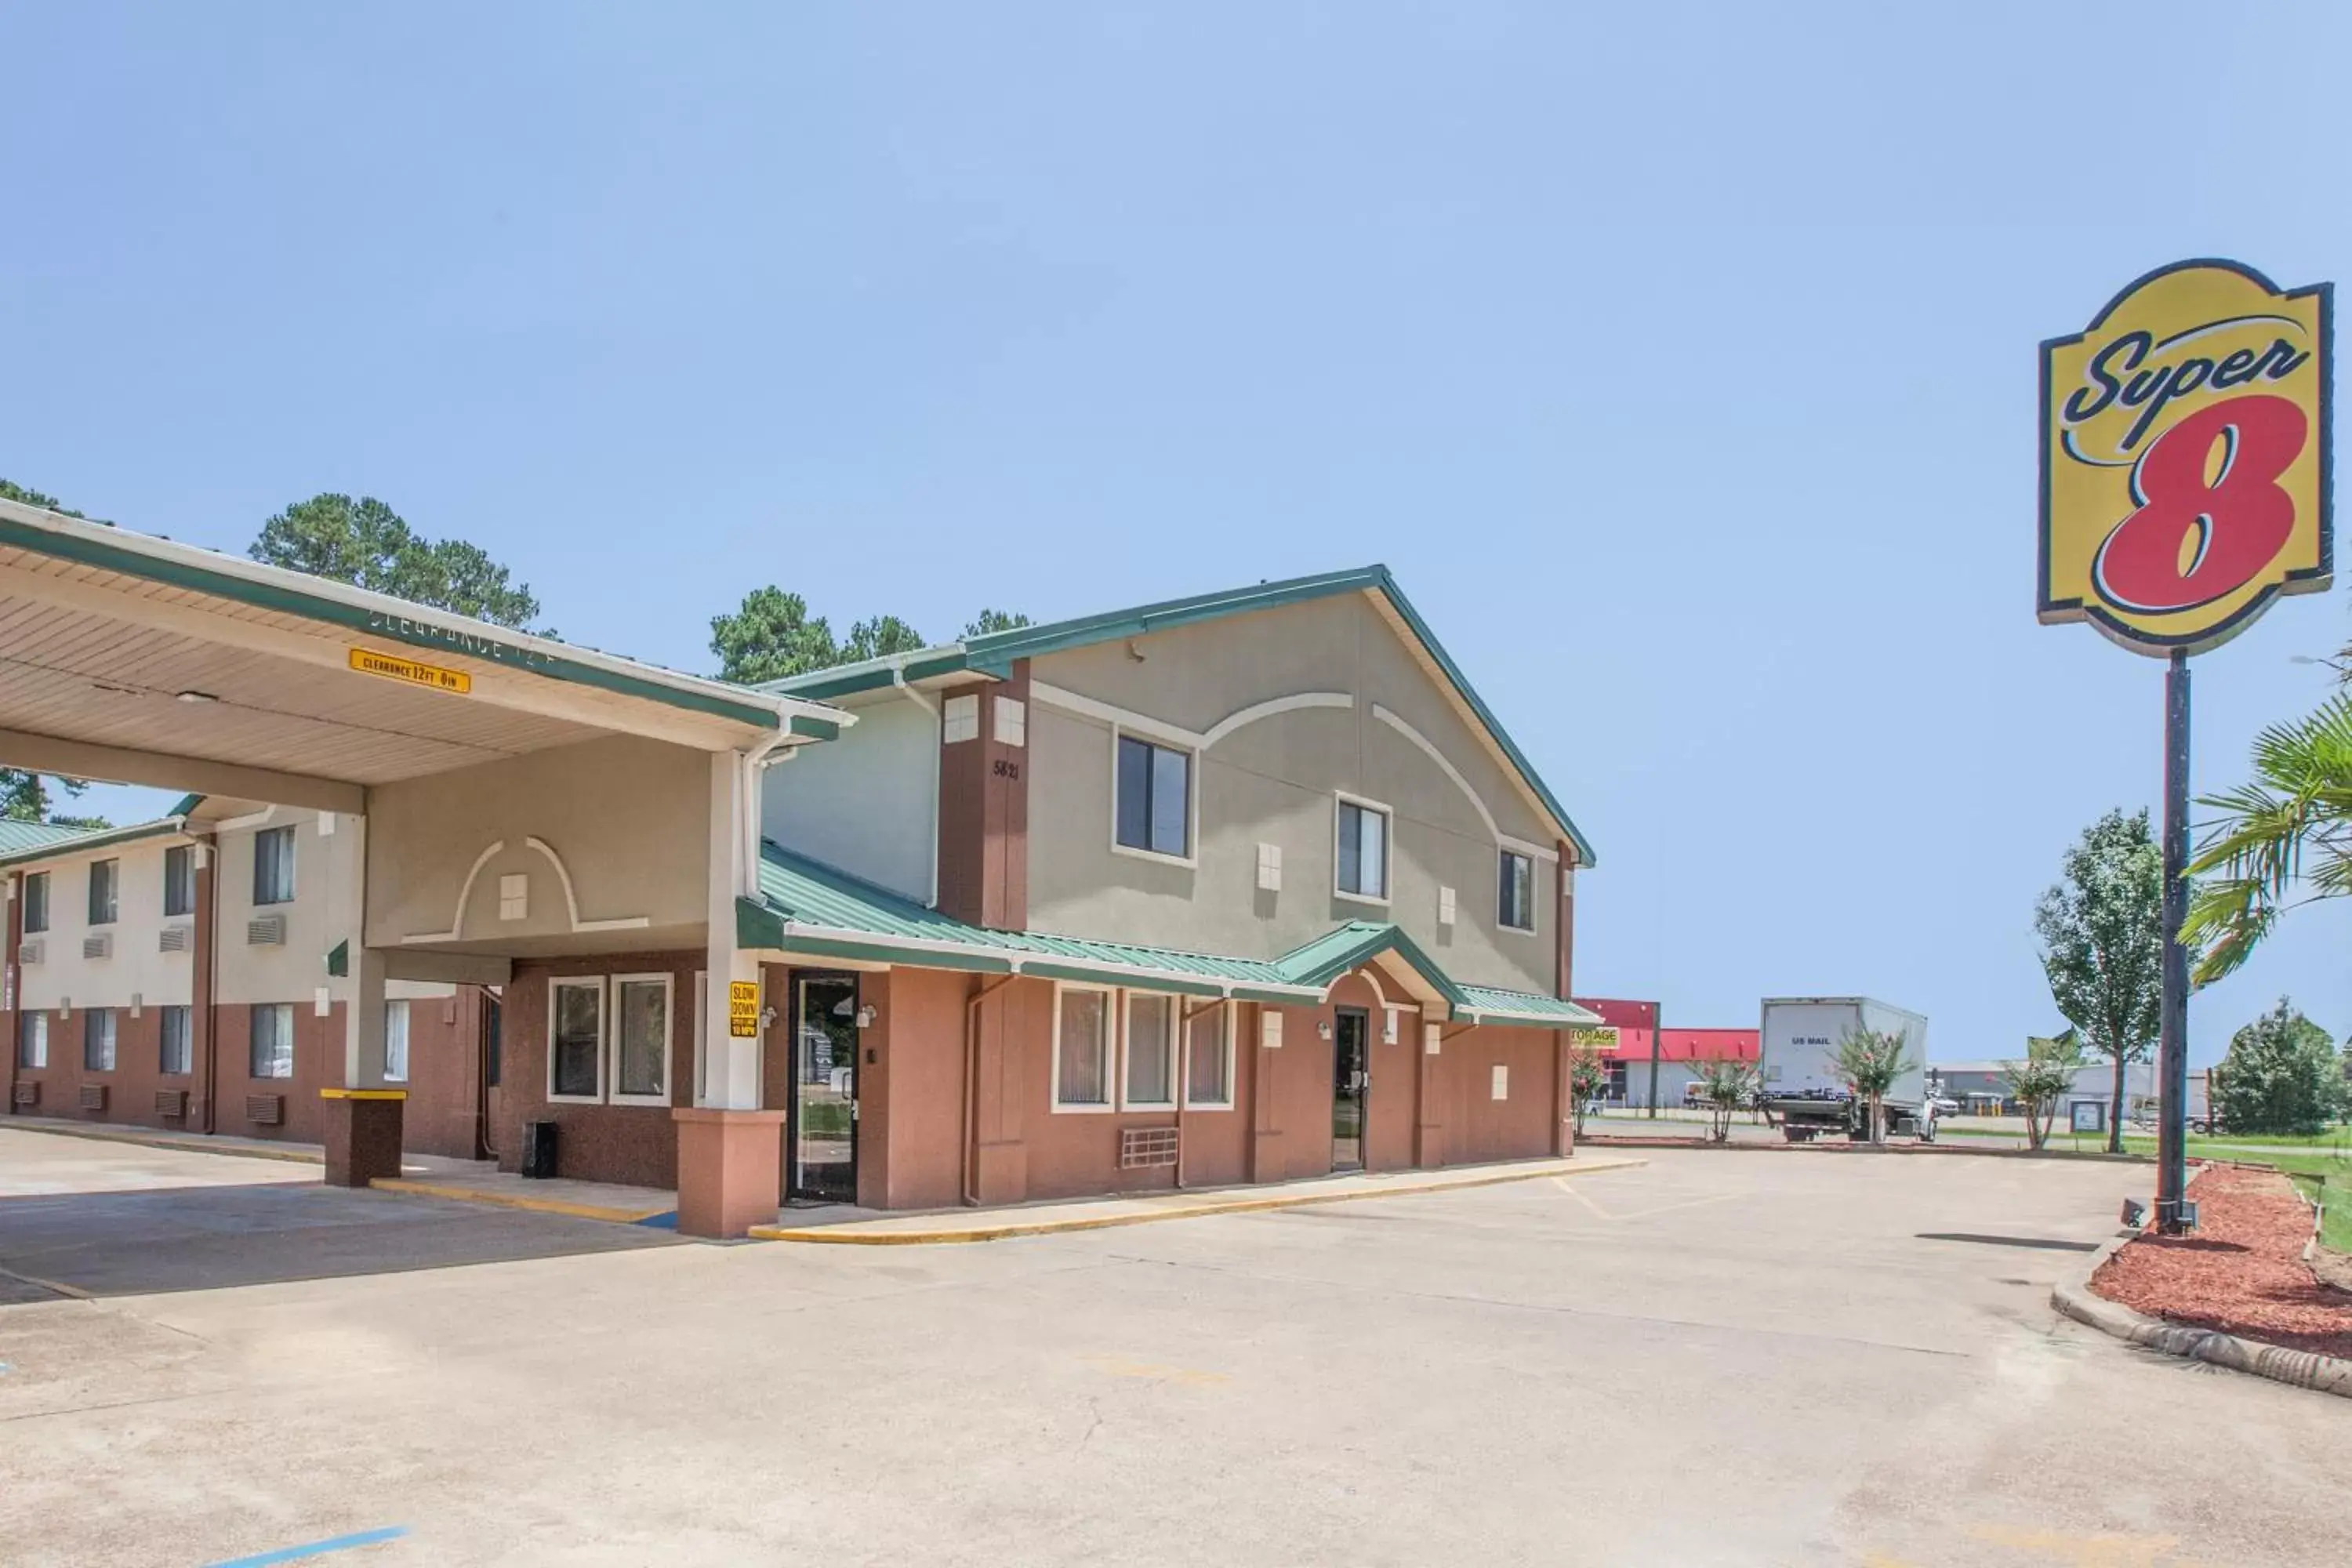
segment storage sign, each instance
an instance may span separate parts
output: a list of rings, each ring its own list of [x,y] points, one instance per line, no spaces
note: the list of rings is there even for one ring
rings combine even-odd
[[[469,672],[439,667],[367,648],[353,647],[348,650],[351,669],[455,694],[470,694],[471,683]]]
[[[2278,595],[2326,590],[2332,569],[2329,447],[2332,287],[2325,282],[2283,292],[2260,273],[2233,261],[2192,259],[2149,272],[2111,300],[2082,332],[2041,344],[2040,619],[2046,624],[2086,619],[2123,647],[2157,657],[2212,648],[2249,626]]]
[[[730,1037],[742,1038],[757,1037],[759,1030],[760,1005],[760,987],[756,982],[730,982]]]
[[[1615,1053],[1620,1042],[1619,1029],[1612,1026],[1576,1026],[1570,1030],[1570,1041],[1574,1047],[1591,1050],[1600,1055],[1610,1055]]]

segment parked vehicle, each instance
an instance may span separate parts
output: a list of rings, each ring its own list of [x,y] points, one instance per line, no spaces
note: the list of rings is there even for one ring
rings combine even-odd
[[[1863,1141],[1869,1137],[1867,1103],[1850,1093],[1837,1067],[1838,1045],[1848,1033],[1860,1028],[1900,1032],[1906,1042],[1906,1068],[1881,1100],[1885,1131],[1934,1141],[1939,1109],[1927,1092],[1927,1020],[1922,1016],[1865,997],[1767,998],[1762,1004],[1760,1065],[1767,1119],[1779,1122],[1788,1142],[1800,1143],[1828,1132]]]

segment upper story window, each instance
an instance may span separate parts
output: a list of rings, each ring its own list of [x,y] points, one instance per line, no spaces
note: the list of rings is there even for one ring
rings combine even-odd
[[[1343,795],[1338,799],[1336,890],[1346,897],[1386,902],[1389,896],[1389,845],[1391,816],[1388,809],[1374,803]]]
[[[1500,850],[1497,921],[1503,928],[1529,932],[1536,929],[1535,908],[1535,864],[1532,856],[1507,848]]]
[[[89,870],[88,895],[88,923],[93,926],[110,924],[117,921],[120,861],[111,858],[91,862]]]
[[[192,913],[194,906],[194,872],[193,846],[174,846],[165,850],[163,870],[163,913],[166,917],[182,916]]]
[[[290,902],[295,898],[295,828],[289,825],[257,832],[254,841],[254,903],[257,906]]]
[[[1187,751],[1121,734],[1117,740],[1116,843],[1121,847],[1178,858],[1189,858],[1192,755]]]
[[[22,882],[23,913],[23,931],[27,934],[45,931],[49,928],[49,895],[50,875],[47,871],[26,873]]]

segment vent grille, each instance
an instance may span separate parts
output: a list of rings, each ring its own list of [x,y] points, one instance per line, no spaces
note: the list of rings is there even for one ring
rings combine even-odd
[[[103,1084],[85,1084],[79,1087],[79,1107],[86,1111],[102,1112],[106,1110],[108,1100],[108,1086]]]
[[[158,1116],[168,1119],[184,1119],[187,1113],[189,1092],[184,1089],[158,1089],[155,1094],[155,1110]]]
[[[18,1107],[37,1107],[40,1098],[41,1083],[37,1080],[26,1080],[16,1083],[13,1089],[13,1103]]]
[[[112,946],[112,933],[105,931],[89,933],[84,937],[81,946],[82,956],[86,959],[103,959],[111,957]]]
[[[159,952],[169,953],[188,952],[191,948],[193,937],[192,927],[185,925],[173,925],[162,928],[159,933]]]
[[[249,1094],[246,1100],[246,1121],[254,1125],[276,1126],[283,1124],[284,1096],[273,1094]]]
[[[18,956],[20,964],[40,964],[44,960],[44,942],[37,940],[27,940],[20,942]]]
[[[286,924],[284,915],[272,914],[249,920],[247,928],[247,941],[248,945],[284,945]]]
[[[1179,1132],[1175,1127],[1160,1128],[1130,1128],[1122,1130],[1120,1144],[1120,1168],[1124,1170],[1171,1166],[1176,1163],[1179,1146]]]

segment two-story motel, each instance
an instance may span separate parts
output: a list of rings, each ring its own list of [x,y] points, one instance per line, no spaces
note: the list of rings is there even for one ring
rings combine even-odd
[[[327,1142],[331,1181],[392,1174],[401,1146],[519,1159],[530,1124],[552,1124],[561,1175],[677,1188],[682,1230],[735,1235],[796,1198],[911,1208],[1452,1163],[1566,1151],[1565,1028],[1594,1018],[1569,1001],[1575,871],[1592,856],[1566,813],[1382,568],[1339,573],[999,634],[751,689],[659,669],[184,546],[0,502],[0,644],[44,614],[69,632],[37,671],[0,663],[0,762],[203,793],[148,829],[24,844],[9,854],[12,1107],[42,1110],[247,1132],[271,1123]],[[290,907],[275,910],[268,837],[293,827]],[[164,935],[187,904],[186,963]],[[298,916],[315,864],[320,916]],[[18,931],[36,899],[47,930]],[[253,938],[278,913],[283,940]]]

